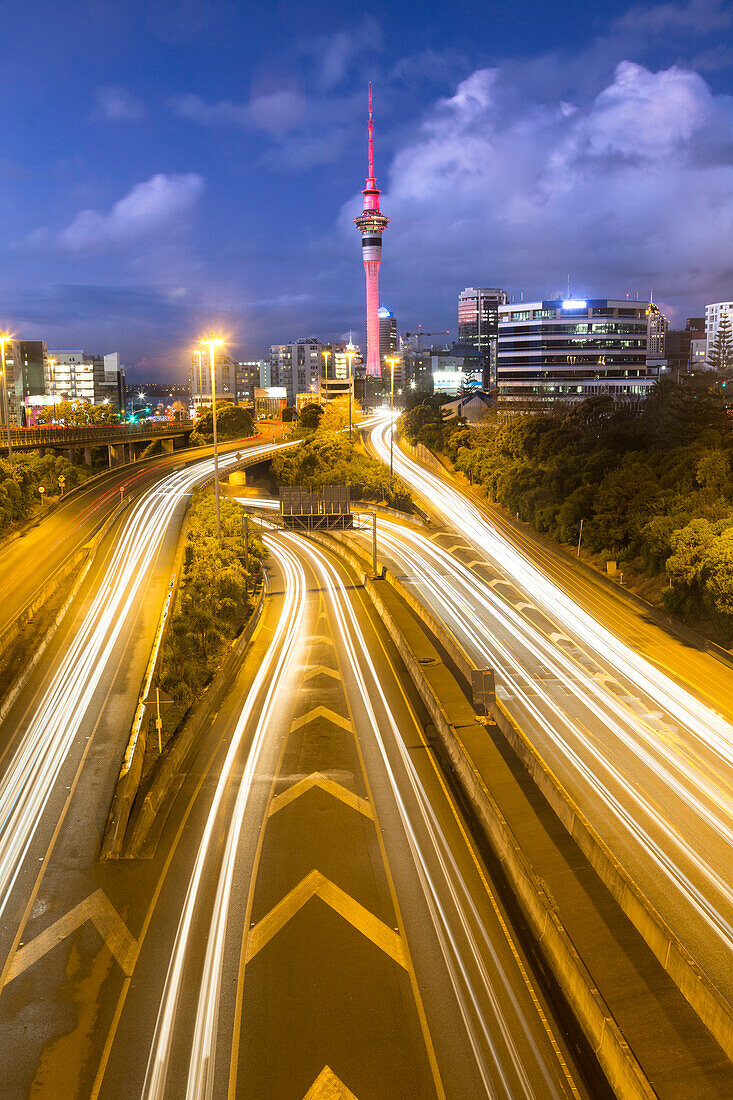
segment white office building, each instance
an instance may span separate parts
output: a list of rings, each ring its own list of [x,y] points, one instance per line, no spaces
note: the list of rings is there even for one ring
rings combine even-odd
[[[663,360],[648,355],[649,329],[647,312],[650,304],[626,300],[594,299],[550,300],[509,304],[499,307],[499,326],[497,380],[499,402],[513,405],[583,400],[587,396],[602,395],[631,399],[647,396],[656,381],[666,370]]]
[[[710,348],[715,340],[720,322],[724,316],[727,316],[733,327],[733,301],[728,301],[706,305],[705,310],[705,328],[707,347]]]

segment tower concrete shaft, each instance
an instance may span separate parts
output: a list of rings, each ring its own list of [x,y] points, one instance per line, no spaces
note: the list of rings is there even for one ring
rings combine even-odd
[[[379,209],[379,192],[374,175],[373,138],[372,86],[370,81],[369,86],[368,138],[368,174],[363,194],[364,200],[362,213],[354,221],[362,236],[362,252],[365,271],[366,285],[367,345],[366,371],[369,376],[381,376],[381,366],[379,352],[379,273],[381,262],[382,235],[390,220]]]

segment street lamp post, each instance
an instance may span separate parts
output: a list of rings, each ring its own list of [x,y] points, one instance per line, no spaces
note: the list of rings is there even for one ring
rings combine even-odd
[[[328,381],[328,360],[332,352],[328,349],[323,349],[322,354],[324,361],[324,374],[326,382]]]
[[[218,542],[221,542],[220,498],[217,429],[216,396],[215,391],[215,348],[223,345],[223,340],[214,336],[212,331],[207,338],[200,341],[202,345],[208,346],[210,358],[213,432],[214,468],[216,527],[216,535]]]
[[[51,380],[53,403],[53,418],[55,424],[57,415],[56,404],[56,385],[55,368],[57,361],[54,357],[48,357],[47,360]]]
[[[352,417],[353,395],[353,361],[357,351],[352,347],[348,347],[346,353],[346,357],[348,361],[349,373],[349,441],[352,442]]]
[[[12,338],[6,333],[0,332],[0,351],[2,366],[4,413],[7,439],[8,455],[9,462],[12,462],[12,454],[10,432],[10,415],[8,397],[6,370],[6,361],[5,344]]]
[[[202,358],[203,352],[199,349],[193,349],[193,355],[198,357],[198,390],[199,398],[201,398],[203,393],[202,374]],[[192,393],[192,401],[193,399],[193,391]]]
[[[390,434],[390,479],[393,475],[393,437],[394,433],[393,414],[394,384],[394,365],[402,361],[397,357],[385,357],[385,361],[389,363],[391,368],[390,408],[391,419]]]

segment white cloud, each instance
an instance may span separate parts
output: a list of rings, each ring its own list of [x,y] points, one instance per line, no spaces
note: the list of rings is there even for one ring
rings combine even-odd
[[[52,246],[71,252],[101,251],[117,248],[126,248],[151,239],[157,240],[176,231],[191,212],[199,198],[204,185],[204,179],[196,174],[173,175],[157,174],[150,179],[135,186],[107,212],[89,209],[79,212],[66,228],[57,233],[47,229],[36,230],[28,240],[33,244]]]
[[[538,102],[515,85],[508,96],[502,70],[478,70],[459,84],[453,97],[436,102],[416,135],[393,159],[382,207],[393,220],[384,240],[385,280],[414,288],[415,299],[427,292],[438,271],[443,283],[484,282],[543,295],[562,286],[569,270],[579,292],[615,294],[650,286],[671,297],[703,293],[708,286],[733,280],[733,264],[729,244],[733,231],[733,99],[714,95],[700,75],[676,66],[656,73],[629,61],[619,63],[613,79],[584,104]],[[341,211],[342,232],[351,235],[356,199]]]
[[[210,104],[197,95],[191,94],[171,99],[169,104],[177,115],[203,125],[214,126],[228,126],[238,128],[257,128],[277,136],[286,134],[301,121],[305,110],[305,97],[296,90],[282,89],[271,92],[256,92],[247,103],[237,103],[225,100]]]
[[[122,86],[108,86],[97,89],[97,103],[99,112],[103,118],[114,121],[137,121],[145,115],[145,108],[142,102]]]

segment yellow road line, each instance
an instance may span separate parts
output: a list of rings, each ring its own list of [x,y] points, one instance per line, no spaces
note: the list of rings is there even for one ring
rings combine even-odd
[[[319,788],[358,812],[371,819],[374,815],[372,808],[368,802],[339,784],[319,773],[313,773],[280,793],[272,800],[269,811],[267,816],[272,816],[295,800],[315,787]]]
[[[323,706],[318,706],[307,713],[293,720],[290,729],[290,733],[317,719],[321,718],[325,719],[347,731],[352,733],[353,727],[351,722],[337,714],[333,711]]]
[[[5,984],[9,984],[75,931],[88,921],[92,922],[126,976],[131,976],[137,952],[137,942],[101,887],[70,910],[27,944],[17,950],[6,975]]]
[[[320,674],[329,676],[341,682],[342,677],[338,671],[323,665],[317,665],[307,671],[303,677],[303,681],[305,681],[315,677]]]
[[[356,1097],[328,1066],[325,1066],[302,1100],[357,1100]]]
[[[250,962],[313,897],[318,897],[371,942],[401,966],[406,967],[406,961],[402,942],[399,936],[378,918],[315,868],[249,931],[247,937],[246,962]]]

